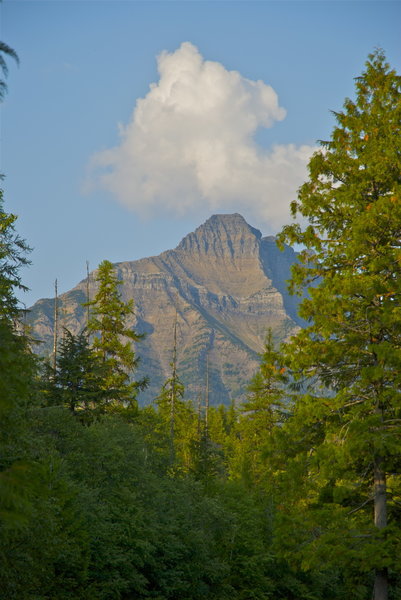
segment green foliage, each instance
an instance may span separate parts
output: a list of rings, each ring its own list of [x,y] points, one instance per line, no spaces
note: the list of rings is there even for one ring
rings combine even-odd
[[[15,231],[15,224],[17,217],[10,213],[5,212],[3,204],[3,190],[0,190],[0,318],[15,319],[19,314],[18,302],[14,292],[15,288],[25,291],[26,287],[22,283],[19,271],[22,266],[29,264],[26,255],[30,250],[26,243]]]
[[[188,472],[191,469],[193,460],[193,441],[196,436],[197,419],[191,403],[183,399],[184,395],[185,389],[177,373],[174,362],[172,365],[172,371],[171,375],[164,384],[159,395],[156,400],[158,420],[155,431],[169,438],[170,456],[170,464],[173,469],[184,472]]]
[[[291,533],[287,540],[294,556],[294,540],[307,568],[315,567],[317,560],[342,566],[347,574],[353,565],[354,575],[382,569],[399,570],[400,539],[396,520],[399,510],[385,487],[385,476],[390,473],[396,489],[400,486],[401,400],[401,202],[399,141],[401,133],[401,79],[386,63],[382,52],[378,51],[369,57],[365,71],[356,81],[356,101],[346,99],[343,112],[335,113],[337,123],[329,142],[322,142],[323,148],[314,155],[309,164],[309,180],[300,188],[298,201],[293,203],[293,213],[300,213],[310,224],[304,229],[296,225],[285,227],[280,239],[301,244],[306,248],[301,254],[302,262],[293,269],[293,287],[301,287],[313,281],[319,282],[301,304],[300,315],[311,324],[297,335],[289,347],[292,371],[298,379],[316,377],[322,386],[320,392],[316,387],[298,403],[293,422],[289,427],[299,451],[291,460],[301,468],[298,479],[303,497],[290,497],[290,515],[280,520],[291,526]],[[381,516],[375,527],[371,519],[373,501]],[[385,520],[382,498],[388,509],[388,525],[383,528]],[[295,521],[300,527],[294,534]]]
[[[133,299],[124,304],[119,295],[118,286],[122,284],[118,279],[113,266],[110,262],[105,260],[99,266],[96,278],[98,289],[94,299],[86,304],[91,308],[91,316],[87,327],[89,334],[97,334],[93,339],[93,347],[95,354],[101,358],[108,372],[104,380],[104,389],[113,390],[113,396],[109,404],[128,404],[135,406],[137,392],[147,386],[147,380],[131,381],[131,374],[138,364],[139,359],[132,348],[132,342],[136,342],[142,339],[144,335],[136,333],[133,328],[126,327],[126,318],[133,314]],[[125,343],[122,338],[129,338]]]
[[[23,437],[26,427],[24,413],[28,404],[33,401],[33,379],[37,363],[30,352],[27,338],[22,331],[17,331],[17,319],[19,315],[18,302],[14,294],[14,288],[24,289],[20,279],[19,268],[28,262],[24,255],[29,249],[24,241],[16,234],[14,225],[16,217],[4,211],[2,191],[0,189],[0,375],[0,528],[9,528],[18,527],[26,518],[30,510],[32,467],[27,461],[22,448],[15,443],[19,436]]]
[[[8,56],[12,58],[19,64],[19,59],[17,53],[9,46],[4,42],[0,41],[0,69],[2,72],[4,77],[6,78],[8,74],[8,67],[4,55]],[[7,90],[7,85],[4,79],[0,79],[0,101],[2,101]]]
[[[76,336],[64,328],[64,335],[58,351],[56,370],[54,371],[49,365],[45,365],[44,385],[45,405],[63,405],[73,412],[79,414],[81,419],[88,422],[97,414],[103,411],[108,399],[112,398],[115,390],[106,388],[105,382],[108,372],[103,361],[90,347],[86,329]]]
[[[203,429],[198,436],[192,439],[190,449],[190,471],[196,480],[203,482],[207,488],[209,482],[213,482],[215,478],[224,476],[226,472],[225,458],[223,450],[220,444],[216,443]]]
[[[261,357],[261,364],[248,386],[249,395],[240,407],[240,415],[236,428],[237,439],[234,446],[233,458],[231,462],[231,472],[233,477],[239,477],[250,485],[259,484],[269,476],[269,469],[264,456],[265,449],[275,428],[283,423],[289,415],[289,402],[288,379],[282,356],[274,348],[271,329],[269,330],[266,339],[264,351]]]
[[[23,335],[16,333],[12,322],[0,317],[0,370],[1,374],[0,381],[0,415],[3,419],[15,409],[27,403],[32,395],[32,381],[36,366],[36,362],[32,354],[29,349],[27,338]]]
[[[156,400],[158,411],[163,421],[170,432],[171,438],[174,439],[176,427],[179,426],[179,422],[185,419],[186,407],[184,399],[183,401],[185,389],[174,367],[173,372],[163,385],[159,395]]]
[[[241,405],[241,411],[245,416],[246,420],[250,422],[255,435],[260,435],[270,431],[278,424],[283,422],[286,419],[288,412],[286,397],[287,393],[285,387],[288,381],[285,368],[282,357],[274,348],[271,329],[269,331],[266,339],[264,351],[261,357],[261,364],[258,370],[248,386],[249,395],[246,401]]]
[[[60,407],[31,410],[30,418],[33,436],[30,452],[38,464],[39,486],[29,519],[17,532],[4,532],[0,539],[2,589],[8,598],[34,598],[41,600],[49,597],[99,599],[130,597],[170,599],[181,597],[196,600],[206,596],[216,600],[227,598],[264,598],[272,585],[271,556],[266,552],[269,542],[269,533],[263,508],[239,486],[227,486],[222,482],[205,492],[204,486],[190,477],[176,477],[159,470],[157,458],[142,436],[142,425],[126,422],[120,417],[105,416],[88,427],[82,427],[69,411]]]
[[[56,372],[49,372],[47,389],[37,390],[37,368],[26,335],[15,326],[19,315],[14,289],[23,287],[18,273],[28,247],[14,232],[15,217],[4,212],[1,204],[0,291],[0,576],[2,596],[11,600],[127,600],[133,598],[160,600],[264,600],[280,598],[288,600],[366,600],[370,595],[375,570],[389,577],[391,599],[401,598],[400,558],[401,484],[400,471],[401,367],[400,242],[401,220],[399,132],[401,120],[400,81],[379,52],[370,57],[365,73],[357,81],[357,101],[347,100],[331,139],[310,162],[310,179],[302,188],[293,209],[309,219],[309,227],[286,227],[281,239],[303,243],[302,263],[294,269],[293,288],[319,280],[302,305],[302,316],[311,322],[285,349],[290,375],[302,383],[296,402],[288,393],[288,373],[269,333],[259,370],[249,385],[249,396],[241,408],[213,407],[198,415],[183,397],[183,388],[176,371],[175,350],[171,376],[162,388],[157,408],[136,409],[135,397],[143,383],[130,379],[138,360],[130,344],[142,338],[126,324],[133,310],[133,302],[123,303],[118,292],[119,281],[111,263],[104,261],[98,269],[98,287],[88,327],[94,341],[91,349],[86,331],[75,337],[67,331],[59,349]],[[389,522],[380,527],[371,522],[371,506],[385,490]]]

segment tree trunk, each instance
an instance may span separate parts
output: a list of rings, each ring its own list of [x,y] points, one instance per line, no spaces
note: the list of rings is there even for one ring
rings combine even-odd
[[[383,462],[381,458],[376,458],[374,466],[374,518],[375,526],[380,530],[387,526],[387,508],[386,485],[386,476],[382,464]],[[374,600],[388,600],[388,573],[387,568],[382,568],[380,569],[376,569],[375,575],[374,590],[373,596]]]
[[[205,438],[208,439],[209,413],[209,350],[207,350],[206,357],[206,379],[205,402]]]
[[[174,447],[175,423],[176,397],[177,370],[177,320],[178,312],[176,308],[174,327],[174,336],[173,353],[172,370],[171,393],[171,401],[170,410],[171,414],[170,421],[170,435],[173,447]]]
[[[388,575],[387,568],[383,569],[376,569],[375,575],[374,590],[374,594],[373,596],[374,600],[388,600]]]
[[[87,274],[86,283],[86,293],[87,313],[87,327],[88,327],[90,319],[90,304],[89,306],[90,298],[90,283],[89,266],[89,262],[90,261],[86,260],[86,270]],[[89,328],[87,332],[88,338],[89,341]]]
[[[57,278],[55,281],[55,288],[54,311],[54,322],[53,345],[53,368],[56,372],[57,365],[57,361],[58,339],[58,295]]]

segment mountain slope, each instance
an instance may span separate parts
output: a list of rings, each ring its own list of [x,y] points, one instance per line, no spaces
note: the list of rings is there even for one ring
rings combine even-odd
[[[282,340],[297,329],[300,323],[296,315],[296,299],[287,295],[285,283],[290,278],[290,268],[296,259],[294,251],[288,247],[280,253],[273,237],[263,238],[260,232],[247,224],[240,214],[228,215],[214,215],[194,232],[187,235],[175,249],[164,252],[158,256],[115,264],[118,274],[125,284],[121,286],[121,294],[124,300],[135,298],[135,312],[129,324],[148,335],[136,348],[142,360],[138,375],[148,374],[151,381],[149,389],[141,395],[140,401],[146,403],[154,399],[168,373],[172,352],[174,322],[177,317],[178,365],[180,375],[186,386],[186,396],[195,402],[204,395],[207,362],[209,366],[210,403],[215,404],[242,399],[247,384],[258,365],[258,352],[262,351],[267,328],[271,327],[277,340]],[[86,280],[82,280],[73,290],[59,297],[59,315],[60,327],[66,327],[75,334],[86,324],[86,310],[81,306],[86,299]],[[54,300],[44,299],[38,301],[32,308],[28,318],[36,338],[40,339],[39,353],[48,354],[52,349],[54,318]],[[90,276],[90,297],[95,295],[95,271]]]

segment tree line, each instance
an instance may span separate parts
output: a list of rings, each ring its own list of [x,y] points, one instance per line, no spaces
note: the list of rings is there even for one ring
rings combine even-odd
[[[258,371],[249,383],[247,398],[240,406],[199,406],[198,399],[186,399],[173,350],[170,374],[153,406],[139,407],[136,396],[148,383],[134,378],[138,358],[131,345],[141,337],[124,323],[134,304],[122,302],[114,266],[105,260],[97,271],[97,294],[88,304],[88,326],[76,336],[65,330],[54,365],[44,363],[32,352],[29,332],[22,329],[15,290],[23,287],[19,273],[29,249],[15,231],[15,216],[6,212],[1,198],[0,309],[0,583],[6,599],[137,599],[239,599],[335,600],[346,598],[384,600],[401,598],[401,159],[401,79],[388,64],[380,49],[368,57],[365,70],[356,80],[356,99],[346,99],[329,141],[324,141],[309,163],[309,176],[291,210],[307,225],[288,225],[280,234],[279,243],[301,244],[300,262],[293,268],[292,292],[310,289],[299,310],[307,325],[278,349],[269,331]]]

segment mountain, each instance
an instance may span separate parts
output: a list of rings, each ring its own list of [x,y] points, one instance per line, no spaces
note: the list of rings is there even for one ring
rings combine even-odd
[[[248,224],[240,214],[213,215],[194,232],[187,235],[175,249],[164,252],[158,256],[115,264],[118,275],[123,282],[121,293],[123,299],[135,298],[135,314],[128,324],[147,334],[145,339],[136,348],[142,362],[136,376],[149,375],[151,383],[147,391],[142,393],[139,399],[141,403],[151,402],[157,395],[168,374],[172,355],[174,322],[177,318],[178,372],[186,387],[186,397],[195,401],[204,396],[207,364],[211,404],[228,403],[242,399],[249,381],[258,366],[258,355],[262,350],[267,329],[271,326],[275,338],[281,341],[297,330],[301,324],[296,312],[298,299],[287,294],[286,282],[290,277],[290,267],[296,260],[296,253],[288,246],[282,252],[277,248],[274,237],[262,237],[262,233]],[[73,333],[77,333],[85,326],[87,315],[82,303],[86,301],[88,281],[84,279],[72,290],[59,297],[59,328],[66,327]],[[30,309],[28,320],[35,338],[42,340],[38,352],[48,354],[52,351],[54,319],[54,299],[41,299]],[[96,292],[95,271],[89,275],[89,293],[92,298]]]

